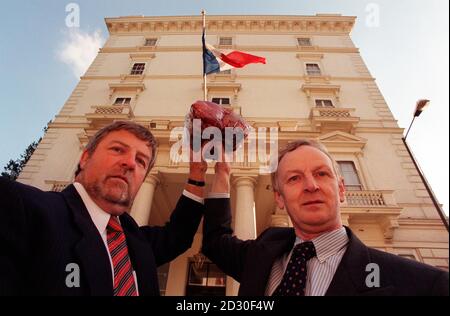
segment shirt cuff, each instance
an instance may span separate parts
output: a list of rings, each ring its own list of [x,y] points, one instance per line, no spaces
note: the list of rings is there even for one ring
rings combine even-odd
[[[226,198],[230,198],[230,193],[216,193],[210,192],[209,194],[208,192],[207,198],[209,199]]]
[[[184,190],[183,193],[183,195],[201,204],[204,204],[204,199],[186,190]]]

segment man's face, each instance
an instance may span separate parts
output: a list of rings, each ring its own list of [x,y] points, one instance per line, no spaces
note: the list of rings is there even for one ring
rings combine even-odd
[[[297,235],[304,236],[312,236],[339,228],[342,224],[340,218],[340,202],[344,202],[344,188],[343,181],[334,174],[332,162],[327,155],[315,148],[310,146],[301,146],[295,150],[286,154],[281,161],[278,167],[278,173],[277,177],[279,186],[279,192],[275,192],[275,198],[279,207],[286,209],[293,222]]]
[[[86,150],[80,160],[80,166],[82,170],[77,179],[85,188],[95,203],[105,211],[113,215],[120,215],[124,212],[130,209],[136,195],[146,175],[152,153],[146,142],[139,139],[131,133],[125,130],[119,130],[107,134],[100,142],[91,156]]]

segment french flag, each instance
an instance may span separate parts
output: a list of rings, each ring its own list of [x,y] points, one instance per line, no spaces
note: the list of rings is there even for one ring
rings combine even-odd
[[[237,68],[242,68],[248,64],[255,63],[259,63],[266,64],[266,60],[265,58],[237,51],[233,51],[226,54],[209,44],[205,42],[205,32],[203,32],[202,40],[203,46],[203,64],[204,74],[206,75],[219,72],[230,69]]]

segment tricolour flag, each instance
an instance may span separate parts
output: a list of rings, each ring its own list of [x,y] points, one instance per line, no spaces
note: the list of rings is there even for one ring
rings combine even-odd
[[[242,68],[248,64],[255,63],[261,63],[265,64],[266,60],[265,58],[237,51],[233,51],[225,53],[205,42],[205,32],[203,32],[202,40],[203,46],[203,58],[204,74],[208,75],[209,74],[219,72],[230,69],[237,68]]]

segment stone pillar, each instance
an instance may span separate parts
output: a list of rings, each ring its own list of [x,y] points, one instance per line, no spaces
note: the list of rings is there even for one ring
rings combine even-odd
[[[232,184],[236,189],[236,205],[234,231],[235,235],[240,239],[244,240],[256,238],[256,227],[255,206],[254,191],[256,183],[256,177],[246,176],[240,176],[233,180]]]
[[[256,176],[237,176],[232,182],[232,186],[236,188],[236,204],[234,226],[234,234],[240,239],[244,240],[256,238],[256,225],[255,208],[254,191],[256,183]],[[238,293],[239,283],[230,277],[227,277],[226,288],[226,296],[236,296]]]
[[[131,210],[131,215],[140,226],[148,225],[154,194],[155,191],[160,181],[157,176],[153,174],[149,174],[146,178],[141,187],[136,197]]]

